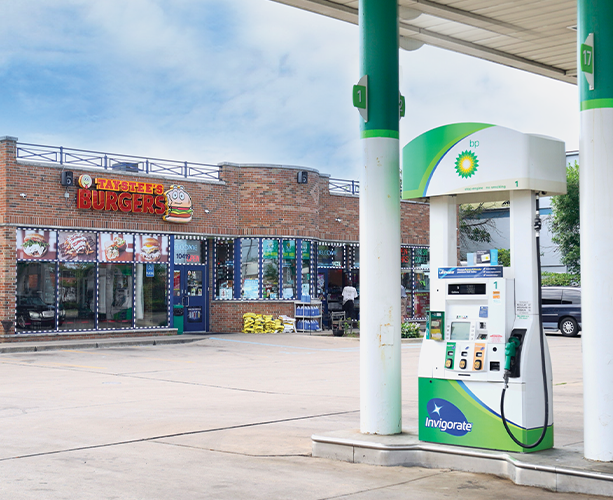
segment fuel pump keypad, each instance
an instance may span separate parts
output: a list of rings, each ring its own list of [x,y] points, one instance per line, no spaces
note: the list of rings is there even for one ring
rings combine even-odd
[[[484,342],[463,342],[459,343],[453,342],[448,342],[446,346],[445,357],[445,369],[450,370],[473,372],[480,372],[485,370],[485,361],[487,344]],[[459,350],[457,363],[455,359],[456,350]]]

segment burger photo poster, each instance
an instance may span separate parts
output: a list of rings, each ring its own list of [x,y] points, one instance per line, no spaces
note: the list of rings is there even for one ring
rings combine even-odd
[[[160,235],[149,235],[145,234],[141,235],[137,234],[135,237],[135,259],[137,262],[152,263],[165,263],[169,261],[168,240],[168,236]]]
[[[33,230],[17,230],[16,237],[17,260],[54,260],[57,255],[57,231]]]
[[[134,248],[134,238],[132,234],[120,233],[99,233],[98,255],[99,262],[130,262],[133,260]]]

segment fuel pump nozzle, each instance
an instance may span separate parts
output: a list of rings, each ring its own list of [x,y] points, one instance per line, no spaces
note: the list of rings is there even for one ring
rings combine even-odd
[[[515,360],[518,347],[521,345],[521,340],[515,336],[511,336],[505,346],[505,370],[504,375],[505,389],[508,385],[508,381],[512,366],[513,361]]]

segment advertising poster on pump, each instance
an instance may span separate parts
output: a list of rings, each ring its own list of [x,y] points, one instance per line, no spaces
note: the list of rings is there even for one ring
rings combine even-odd
[[[137,234],[135,237],[134,249],[136,262],[149,263],[167,263],[169,260],[169,244],[168,236],[158,235]]]
[[[57,231],[33,230],[17,230],[16,235],[17,260],[54,260],[57,256]]]

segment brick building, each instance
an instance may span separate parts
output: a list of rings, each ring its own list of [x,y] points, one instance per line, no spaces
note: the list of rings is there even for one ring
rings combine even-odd
[[[340,183],[314,169],[272,165],[238,165],[228,163],[216,166],[139,158],[18,143],[16,138],[0,137],[0,189],[1,257],[0,319],[5,327],[4,342],[40,338],[131,336],[174,333],[174,305],[184,305],[183,319],[185,331],[237,332],[242,328],[242,313],[249,312],[295,316],[295,303],[305,295],[323,299],[323,314],[337,307],[341,287],[351,280],[359,287],[359,199],[351,182]],[[428,204],[402,201],[402,278],[409,295],[407,317],[424,318],[428,305]],[[181,210],[191,199],[192,212]]]

